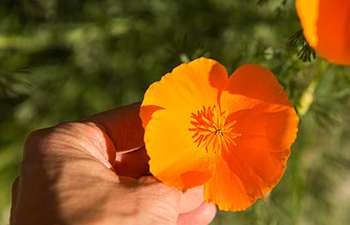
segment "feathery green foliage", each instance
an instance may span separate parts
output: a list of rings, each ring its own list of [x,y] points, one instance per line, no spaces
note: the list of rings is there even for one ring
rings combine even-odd
[[[0,224],[6,224],[9,209],[11,183],[16,176],[25,138],[31,130],[54,125],[59,122],[77,119],[124,104],[140,101],[148,85],[159,78],[177,64],[203,55],[214,58],[223,63],[231,72],[240,65],[246,63],[258,63],[267,66],[277,75],[296,107],[301,117],[299,136],[292,153],[285,176],[275,190],[265,199],[260,201],[246,212],[234,213],[220,213],[213,224],[269,225],[322,224],[344,225],[350,223],[350,194],[349,190],[350,144],[350,68],[330,64],[317,57],[303,37],[300,27],[294,8],[294,0],[256,0],[238,1],[216,0],[141,0],[137,1],[117,0],[88,0],[82,1],[60,0],[3,0],[0,6],[0,193]]]

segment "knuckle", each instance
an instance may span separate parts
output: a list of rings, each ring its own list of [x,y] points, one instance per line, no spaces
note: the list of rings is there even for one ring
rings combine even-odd
[[[51,128],[43,128],[45,129],[40,129],[32,131],[27,137],[26,139],[25,146],[37,145],[39,142],[47,137],[51,130]]]
[[[23,159],[24,161],[27,160],[32,159],[39,154],[41,147],[46,141],[48,137],[51,132],[52,128],[43,128],[45,129],[40,129],[32,131],[27,137],[25,142],[24,145]]]
[[[25,147],[28,146],[36,146],[47,142],[52,139],[56,139],[57,134],[62,133],[74,133],[74,129],[77,127],[81,126],[80,123],[76,122],[64,122],[52,127],[39,129],[30,132],[26,139],[25,143]]]

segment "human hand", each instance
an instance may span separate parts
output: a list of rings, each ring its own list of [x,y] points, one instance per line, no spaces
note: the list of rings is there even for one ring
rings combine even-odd
[[[96,225],[108,225],[112,224],[135,225],[159,224],[164,225],[201,225],[208,224],[214,218],[216,211],[215,205],[203,202],[203,188],[199,187],[188,190],[184,193],[160,183],[148,174],[148,158],[143,146],[143,130],[138,115],[139,105],[135,104],[99,114],[81,122],[64,123],[55,127],[39,130],[32,133],[25,144],[20,173],[13,186],[12,206],[10,224],[15,225],[33,224],[38,225],[72,225]]]

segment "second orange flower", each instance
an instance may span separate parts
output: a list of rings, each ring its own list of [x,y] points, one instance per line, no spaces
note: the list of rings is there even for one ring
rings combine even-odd
[[[298,117],[284,90],[270,71],[260,66],[251,64],[241,66],[229,77],[224,67],[213,59],[201,58],[188,63],[180,65],[157,82],[151,85],[145,94],[140,113],[145,129],[145,135],[144,139],[147,152],[150,157],[150,169],[152,174],[164,183],[183,190],[203,184],[205,188],[205,199],[218,205],[220,209],[234,211],[247,209],[259,198],[270,192],[283,175],[290,152],[290,148],[296,137],[298,122]]]
[[[308,42],[316,51],[322,57],[333,63],[348,65],[350,64],[350,0],[296,0],[296,8],[303,28],[304,34]]]

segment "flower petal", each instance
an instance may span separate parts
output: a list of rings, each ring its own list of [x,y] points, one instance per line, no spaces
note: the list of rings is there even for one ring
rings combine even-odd
[[[303,29],[305,37],[311,46],[324,58],[332,62],[340,64],[350,64],[350,1],[346,0],[296,0],[296,7]]]
[[[211,175],[209,159],[208,153],[203,148],[199,148],[194,142],[190,130],[192,113],[200,109],[204,106],[210,106],[217,105],[218,101],[219,91],[225,87],[228,81],[228,76],[224,67],[213,59],[200,58],[189,63],[178,66],[170,73],[164,76],[161,80],[151,85],[145,94],[140,113],[145,129],[145,135],[144,139],[147,152],[150,157],[150,169],[153,175],[165,183],[179,188],[184,189],[203,184]]]
[[[214,60],[205,58],[200,58],[188,63],[177,66],[172,72],[167,74],[158,82],[153,83],[148,89],[145,94],[142,106],[154,106],[159,109],[159,108],[176,110],[181,108],[192,109],[192,111],[200,109],[203,106],[211,106],[216,104],[219,90],[222,90],[226,85],[228,81],[228,76],[225,68],[219,63]],[[143,107],[141,109],[141,116],[144,126],[146,126],[151,117],[153,107],[149,107],[147,108]]]
[[[258,199],[264,196],[271,191],[274,186],[278,183],[285,170],[286,163],[290,153],[290,145],[294,142],[297,129],[297,120],[295,112],[290,111],[283,106],[280,110],[275,109],[270,112],[255,108],[248,110],[243,110],[235,113],[231,116],[237,121],[237,127],[235,131],[242,134],[237,138],[236,145],[231,145],[227,151],[222,151],[222,158],[225,162],[222,166],[217,164],[217,168],[212,178],[208,181],[206,193],[207,199],[218,204],[220,209],[237,211],[246,209]]]
[[[298,118],[294,109],[292,106],[279,104],[270,104],[260,100],[252,99],[242,96],[229,94],[227,91],[222,94],[222,110],[232,112],[227,119],[230,121],[236,121],[235,125],[234,132],[241,135],[235,139],[235,145],[230,145],[228,149],[222,152],[222,156],[226,162],[231,171],[241,183],[242,187],[242,195],[248,195],[251,203],[270,192],[273,187],[278,183],[284,172],[287,160],[290,154],[290,148],[296,137],[298,124]],[[240,210],[244,208],[231,208],[231,210]],[[245,207],[249,207],[248,202]]]
[[[236,174],[234,174],[227,164],[227,163],[222,157],[217,157],[214,172],[212,177],[205,185],[205,200],[213,203],[217,204],[220,210],[231,211],[239,211],[243,210],[247,208],[255,202],[255,199],[248,195],[242,182]]]
[[[313,47],[317,46],[318,41],[317,28],[317,20],[319,16],[319,0],[296,0],[296,6],[297,12],[302,24],[304,34],[309,44]]]
[[[269,192],[279,181],[284,171],[286,162],[290,154],[290,148],[296,137],[298,121],[294,110],[286,108],[285,106],[276,106],[258,105],[252,109],[238,112],[231,115],[237,123],[235,132],[242,134],[236,141],[237,146],[231,146],[229,151],[223,151],[223,156],[228,163],[230,167],[237,175],[247,187],[252,187],[253,190],[248,191],[253,195],[259,197]],[[247,173],[254,175],[259,179],[254,179],[256,185],[251,185],[250,180],[247,180]],[[240,165],[244,165],[245,169],[237,168],[237,159]]]
[[[226,111],[230,113],[229,120],[237,120],[238,132],[244,135],[258,135],[263,136],[275,142],[278,142],[278,147],[283,148],[289,148],[296,138],[298,123],[298,117],[293,106],[289,101],[286,93],[275,77],[272,72],[258,65],[250,64],[239,67],[230,78],[229,84],[227,88],[221,95],[221,105],[222,111]]]
[[[271,103],[274,103],[286,105],[291,105],[288,100],[288,96],[284,91],[282,87],[271,71],[259,65],[251,64],[247,64],[238,68],[229,79],[229,84],[226,89],[229,93],[234,94],[243,95],[243,96]]]
[[[209,179],[211,175],[209,154],[203,149],[196,146],[193,142],[192,135],[189,130],[190,118],[191,112],[183,109],[179,109],[177,110],[160,110],[155,112],[146,127],[144,140],[148,154],[150,158],[149,164],[151,173],[157,178],[168,185],[174,186],[182,190],[203,184]]]
[[[203,58],[179,66],[150,87],[145,95],[140,114],[145,128],[145,135],[144,139],[147,151],[150,157],[150,169],[154,176],[166,184],[182,189],[186,189],[205,183],[205,198],[218,204],[220,209],[227,210],[242,210],[248,207],[260,197],[269,192],[274,185],[278,182],[284,172],[285,164],[290,152],[290,146],[295,141],[298,121],[296,114],[285,92],[271,72],[257,65],[247,65],[240,67],[228,80],[226,72],[222,65],[213,60]]]
[[[290,148],[296,137],[298,124],[298,118],[296,113],[285,92],[272,73],[258,65],[244,65],[234,72],[225,91],[221,93],[221,110],[228,113],[227,122],[234,122],[235,126],[233,132],[239,134],[228,148],[222,151],[222,157],[231,175],[240,184],[241,188],[225,198],[233,200],[239,197],[234,195],[245,196],[245,201],[242,200],[240,206],[233,202],[226,202],[222,207],[228,210],[242,210],[248,207],[258,199],[270,192],[272,188],[276,185],[284,173],[285,165],[290,153]],[[225,195],[222,193],[213,193],[212,198],[218,200],[218,204]],[[219,175],[215,172],[212,179]]]

